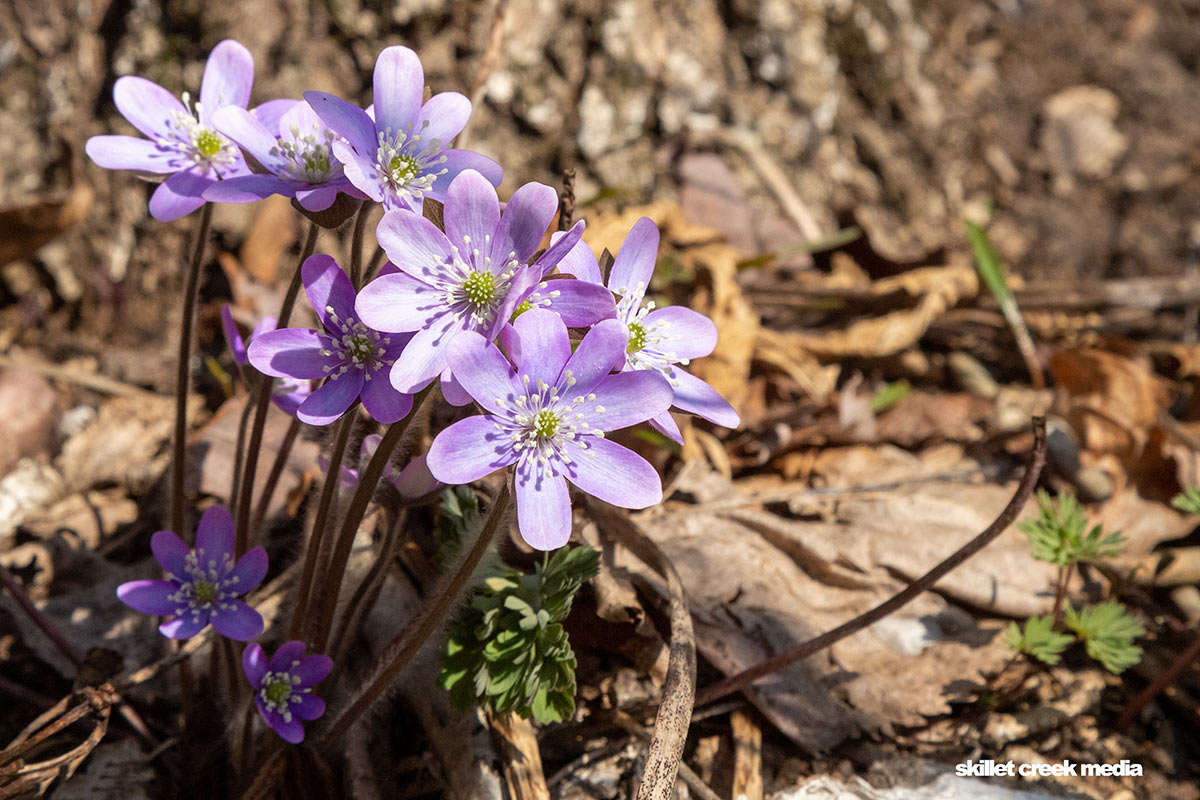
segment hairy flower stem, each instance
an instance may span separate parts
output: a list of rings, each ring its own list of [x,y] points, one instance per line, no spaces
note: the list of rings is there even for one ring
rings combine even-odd
[[[0,564],[0,583],[26,615],[46,636],[59,652],[73,664],[78,665],[83,661],[83,655],[68,639],[55,623],[35,606],[22,586],[3,564]]]
[[[363,240],[366,226],[366,222],[372,207],[371,202],[364,199],[356,216],[352,237],[351,248],[350,279],[355,290],[361,289],[363,284],[362,261]]]
[[[380,546],[379,553],[375,561],[356,589],[343,612],[330,647],[330,655],[336,661],[340,659],[344,647],[357,631],[376,600],[402,537],[401,533],[407,518],[407,509],[402,509],[389,527]]]
[[[1059,567],[1055,598],[1052,617],[1052,628],[1057,629],[1062,623],[1066,593],[1075,564],[1069,564]]]
[[[308,540],[298,591],[289,628],[288,639],[296,639],[303,636],[306,623],[311,626],[312,622],[308,611],[317,563],[325,533],[330,524],[330,516],[341,475],[341,467],[356,417],[357,403],[354,403],[341,418],[337,426],[334,442],[331,447],[329,465],[326,472],[312,530]]]
[[[503,522],[507,521],[510,503],[510,491],[506,478],[472,547],[458,561],[453,570],[421,615],[388,643],[375,663],[370,677],[361,688],[354,692],[352,701],[317,738],[339,742],[352,724],[384,694],[398,676],[439,628],[470,582],[475,571]]]
[[[182,536],[185,529],[185,485],[187,421],[187,402],[189,390],[191,350],[201,263],[211,224],[213,205],[205,202],[193,238],[185,283],[177,362],[176,401],[171,478],[170,515],[167,527]]]
[[[266,417],[270,402],[273,380],[268,378],[261,384],[255,397],[255,414],[242,471],[242,486],[237,506],[235,556],[240,556],[250,547],[252,534],[249,528],[250,512],[253,499],[253,489],[259,453],[261,449]],[[278,316],[277,329],[286,328],[301,286],[301,266],[314,250],[319,230],[317,223],[310,222],[307,236]]]
[[[298,436],[301,424],[298,418],[293,417],[282,441],[275,455],[274,461],[262,491],[256,503],[250,524],[250,530],[257,531],[261,530],[270,502],[278,483],[287,464],[290,452]]]
[[[414,397],[414,409],[406,418],[391,425],[385,433],[367,466],[360,474],[359,483],[343,518],[330,560],[321,580],[321,593],[313,608],[321,615],[312,642],[315,652],[327,652],[328,639],[333,617],[354,539],[372,497],[388,463],[394,452],[411,431],[420,430],[411,423],[423,417],[440,384],[435,381]]]
[[[242,466],[244,459],[244,449],[250,418],[250,413],[254,409],[247,396],[240,416],[234,454],[234,464],[232,474],[229,501],[229,508],[237,508],[241,481]]]

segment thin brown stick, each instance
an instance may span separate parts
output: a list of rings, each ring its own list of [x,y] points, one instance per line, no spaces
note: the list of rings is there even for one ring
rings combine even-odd
[[[576,203],[575,190],[576,169],[572,167],[564,170],[562,180],[562,188],[559,193],[559,219],[557,228],[561,233],[570,229],[572,225]]]
[[[1153,681],[1133,698],[1129,702],[1115,723],[1116,732],[1124,733],[1145,707],[1159,694],[1173,684],[1180,674],[1200,656],[1200,634],[1197,634],[1189,646],[1175,658],[1168,668],[1155,677]]]
[[[236,509],[238,505],[238,494],[241,484],[241,472],[244,462],[244,448],[251,412],[253,407],[247,396],[240,415],[235,444],[234,460],[228,505],[229,508]]]
[[[286,467],[290,453],[298,436],[301,424],[298,418],[292,417],[284,437],[276,453],[275,458],[261,493],[256,503],[250,524],[250,538],[255,538],[261,529],[270,506],[270,501]]]
[[[931,589],[944,576],[976,554],[997,537],[1014,522],[1032,494],[1045,462],[1046,431],[1044,418],[1036,416],[1033,420],[1034,443],[1024,474],[1015,494],[994,522],[981,533],[907,587],[874,608],[834,629],[782,652],[751,668],[702,689],[696,695],[696,705],[708,703],[745,688],[761,678],[790,666],[873,624],[896,611],[922,593]]]
[[[330,656],[335,662],[340,659],[343,650],[358,630],[377,598],[402,537],[401,533],[407,517],[406,509],[402,509],[393,524],[388,527],[375,562],[356,589],[342,614],[330,647]]]
[[[471,108],[476,110],[483,102],[487,80],[498,65],[503,38],[508,0],[494,0],[494,14],[487,44],[483,55],[480,60],[470,94]],[[471,118],[455,140],[455,148],[467,148],[470,139],[471,127]]]
[[[30,619],[47,637],[57,650],[74,665],[78,666],[83,660],[82,654],[70,642],[56,624],[38,609],[20,584],[4,565],[0,564],[0,581],[4,586],[17,604]]]
[[[175,418],[174,423],[171,480],[169,529],[186,539],[185,526],[185,485],[187,421],[187,403],[189,390],[191,350],[201,263],[212,219],[213,204],[205,202],[198,220],[191,247],[191,254],[186,273],[177,361]]]

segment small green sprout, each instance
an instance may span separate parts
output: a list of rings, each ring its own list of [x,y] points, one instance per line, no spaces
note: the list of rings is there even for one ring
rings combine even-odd
[[[1089,531],[1081,506],[1069,495],[1060,495],[1056,504],[1044,489],[1036,495],[1040,513],[1036,519],[1026,519],[1018,526],[1029,537],[1033,557],[1061,567],[1081,562],[1092,563],[1120,555],[1124,550],[1126,543],[1119,531],[1105,536],[1102,525],[1095,525]]]
[[[1200,514],[1200,487],[1190,487],[1185,492],[1175,496],[1171,502],[1172,506],[1186,513],[1193,514]]]
[[[1108,601],[1098,605],[1084,608],[1077,612],[1067,603],[1066,608],[1066,624],[1085,644],[1088,655],[1098,661],[1112,673],[1117,674],[1141,661],[1142,649],[1132,643],[1145,633],[1143,626],[1127,612],[1124,605],[1115,601]]]
[[[1052,615],[1031,617],[1026,623],[1023,632],[1016,622],[1011,622],[1006,632],[1006,643],[1010,649],[1025,653],[1049,665],[1056,665],[1060,662],[1062,653],[1074,640],[1072,636],[1054,631]]]

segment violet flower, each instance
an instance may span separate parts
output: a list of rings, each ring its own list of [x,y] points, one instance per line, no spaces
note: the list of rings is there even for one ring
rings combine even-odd
[[[355,293],[351,282],[334,259],[327,255],[313,255],[303,263],[301,276],[307,295],[323,325],[324,332],[307,329],[291,328],[266,332],[251,342],[247,352],[251,364],[266,375],[299,379],[329,378],[325,383],[300,404],[296,415],[301,421],[315,425],[326,425],[338,419],[360,396],[368,413],[379,422],[392,423],[406,416],[412,405],[412,396],[396,391],[388,381],[386,372],[401,353],[408,337],[383,334],[355,318]]]
[[[273,657],[268,660],[262,647],[256,643],[249,645],[243,653],[243,668],[254,693],[254,702],[262,718],[282,738],[291,743],[303,742],[305,732],[301,720],[312,721],[323,715],[326,707],[324,701],[312,693],[312,687],[331,673],[333,661],[325,655],[304,655],[306,647],[302,641],[289,641],[278,648]]]
[[[273,385],[271,400],[281,410],[290,416],[295,416],[300,405],[313,391],[311,381],[282,377]],[[240,367],[245,366],[248,362],[245,342],[238,331],[229,306],[224,304],[221,312],[223,330],[234,361]],[[251,342],[257,339],[261,334],[275,329],[277,320],[271,316],[266,316],[261,320],[248,337]]]
[[[226,106],[213,115],[213,123],[217,130],[242,148],[268,172],[235,177],[215,183],[205,191],[204,198],[209,201],[240,203],[253,202],[274,194],[295,198],[303,209],[315,212],[330,208],[340,191],[362,199],[363,195],[352,187],[340,163],[332,157],[331,148],[337,137],[304,101],[290,101],[291,107],[269,126],[255,115],[242,108]]]
[[[151,537],[151,548],[159,563],[167,573],[167,580],[141,580],[124,583],[117,588],[117,595],[122,602],[140,612],[155,615],[174,615],[172,619],[160,624],[159,629],[164,636],[175,639],[189,639],[210,623],[219,634],[235,640],[247,641],[260,635],[264,621],[257,611],[238,598],[255,589],[266,575],[268,563],[266,552],[262,547],[252,548],[235,561],[233,554],[235,543],[234,524],[228,511],[222,506],[213,506],[204,513],[198,525],[195,551],[190,550],[174,531],[158,531]]]
[[[521,354],[515,371],[498,348],[474,332],[463,333],[449,346],[448,362],[464,389],[489,413],[465,418],[437,434],[427,457],[432,476],[448,484],[467,484],[503,467],[516,464],[514,481],[519,529],[524,540],[536,549],[551,550],[566,544],[572,529],[567,480],[588,494],[624,508],[644,508],[662,501],[661,480],[652,466],[639,455],[605,438],[605,432],[633,425],[665,412],[671,401],[671,387],[654,371],[638,371],[608,374],[623,361],[627,341],[622,323],[608,319],[593,326],[573,352],[563,319],[549,310],[533,309],[512,323]]]
[[[93,136],[86,142],[85,151],[96,164],[107,169],[122,169],[169,176],[153,193],[149,205],[150,214],[159,221],[169,221],[190,213],[204,204],[203,192],[217,180],[245,174],[249,171],[241,153],[231,141],[213,127],[213,116],[218,109],[229,106],[245,109],[249,101],[254,70],[252,57],[245,47],[233,40],[223,40],[212,50],[205,67],[198,101],[192,104],[187,93],[182,94],[182,102],[164,88],[142,77],[126,76],[115,81],[113,93],[114,101],[121,114],[148,138],[120,135]],[[267,109],[264,115],[271,116],[275,111]]]
[[[441,92],[423,103],[424,75],[418,55],[408,47],[394,46],[383,49],[376,62],[373,85],[373,115],[335,96],[312,90],[303,95],[319,117],[346,140],[333,142],[333,153],[342,164],[350,182],[372,200],[382,203],[385,209],[405,208],[420,212],[425,195],[440,201],[453,178],[466,169],[479,170],[494,186],[500,183],[503,169],[494,161],[471,151],[451,149],[447,146],[465,126],[471,111],[471,102],[458,92]]]
[[[657,308],[653,301],[644,301],[657,258],[659,231],[651,219],[641,217],[630,231],[615,258],[607,286],[617,297],[617,317],[626,327],[629,339],[622,371],[651,370],[663,375],[674,391],[672,407],[728,428],[735,428],[741,423],[738,414],[710,385],[680,368],[694,359],[710,354],[717,343],[717,330],[711,320],[694,310],[680,306]],[[560,271],[594,284],[604,283],[597,261],[589,247],[580,241],[557,265]],[[651,420],[653,426],[677,442],[682,443],[682,436],[670,413],[665,411]],[[553,299],[548,307],[556,308]]]
[[[380,331],[417,332],[390,372],[391,384],[401,392],[416,392],[445,370],[447,347],[462,332],[473,331],[492,341],[520,304],[537,288],[543,276],[574,244],[583,230],[580,223],[532,265],[528,265],[557,209],[557,193],[550,187],[533,182],[515,191],[502,214],[494,187],[479,173],[469,169],[457,177],[448,189],[443,210],[445,233],[420,214],[405,210],[388,211],[378,226],[376,238],[398,271],[381,275],[361,290],[356,307],[362,320]],[[582,281],[560,281],[586,287],[571,325],[590,324],[615,313],[611,296]]]

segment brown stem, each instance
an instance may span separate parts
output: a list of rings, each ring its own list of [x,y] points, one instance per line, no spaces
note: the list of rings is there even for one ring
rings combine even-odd
[[[1059,570],[1052,616],[1052,627],[1057,629],[1062,622],[1064,602],[1069,581],[1074,568],[1073,563],[1068,565],[1060,566]]]
[[[407,517],[406,510],[401,510],[393,524],[389,526],[381,545],[379,553],[373,565],[354,592],[345,609],[336,628],[336,634],[330,646],[330,655],[335,661],[339,660],[342,650],[361,625],[363,620],[372,607],[390,567],[401,538],[401,532]]]
[[[171,481],[169,529],[186,539],[190,538],[185,532],[185,485],[187,418],[187,403],[189,391],[191,348],[196,309],[200,267],[211,224],[213,205],[206,202],[202,208],[193,239],[185,282],[183,304],[177,360],[176,394]]]
[[[76,666],[82,662],[82,656],[59,629],[57,625],[39,610],[33,603],[24,589],[4,565],[0,564],[0,580],[18,605],[38,628],[44,633],[59,652]]]
[[[1002,533],[1017,517],[1031,496],[1045,462],[1045,419],[1036,416],[1033,421],[1034,445],[1028,459],[1025,472],[1015,494],[994,522],[980,534],[901,591],[874,608],[834,629],[784,651],[749,669],[711,685],[696,693],[696,706],[708,703],[745,688],[759,679],[790,666],[865,628],[896,611],[922,593],[931,589],[944,576],[973,556]]]
[[[270,402],[273,380],[267,377],[261,384],[255,397],[255,414],[243,467],[242,485],[237,512],[235,554],[239,556],[250,548],[252,539],[249,523],[258,458],[262,443],[266,417]],[[277,329],[284,329],[287,325],[300,290],[302,266],[315,248],[320,226],[311,221],[308,233],[278,316]]]
[[[361,205],[356,216],[352,235],[350,273],[351,283],[356,291],[362,288],[362,248],[367,218],[373,206],[372,202],[364,200]]]
[[[507,521],[510,502],[510,492],[506,478],[472,547],[459,560],[455,568],[418,619],[409,625],[388,643],[375,663],[370,678],[355,693],[353,702],[333,719],[329,727],[318,735],[319,740],[339,741],[353,723],[388,689],[399,674],[438,629],[465,589],[503,521]]]
[[[293,417],[277,452],[269,474],[254,509],[250,524],[250,530],[255,533],[261,529],[273,496],[300,430],[301,423],[298,418]]]
[[[228,507],[235,510],[238,506],[238,493],[240,489],[242,469],[244,461],[244,448],[250,416],[253,406],[247,396],[240,416],[235,447],[234,460]]]
[[[1124,733],[1145,707],[1159,694],[1172,684],[1184,670],[1200,656],[1200,634],[1198,634],[1187,648],[1176,657],[1173,662],[1146,687],[1128,702],[1115,724],[1116,732]]]
[[[341,467],[357,413],[357,402],[340,419],[330,453],[330,461],[324,480],[313,527],[309,539],[295,603],[290,624],[288,638],[295,639],[301,635],[306,623],[311,624],[307,611],[311,598],[312,586],[322,542],[330,522],[330,516],[337,488],[340,484]]]

